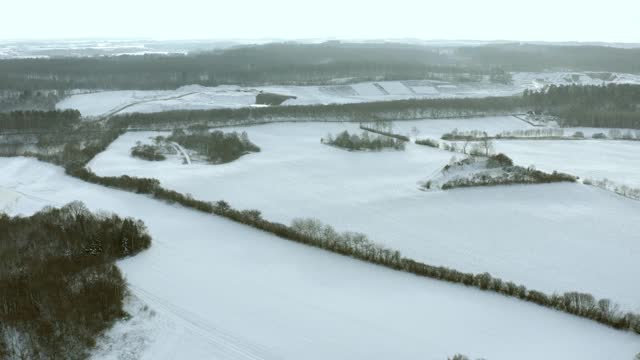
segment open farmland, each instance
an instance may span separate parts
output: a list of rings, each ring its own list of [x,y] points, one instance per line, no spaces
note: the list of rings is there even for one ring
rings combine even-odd
[[[462,155],[410,144],[405,151],[349,152],[320,144],[320,137],[345,130],[358,133],[357,123],[282,123],[230,129],[247,132],[252,140],[263,149],[260,153],[247,155],[232,163],[221,165],[194,164],[186,166],[176,157],[160,163],[149,163],[129,157],[129,149],[137,141],[146,141],[159,133],[127,133],[114,142],[105,152],[97,156],[89,165],[97,174],[112,176],[125,174],[159,179],[164,186],[200,199],[213,201],[224,199],[235,207],[259,209],[267,219],[288,223],[294,218],[314,217],[343,231],[357,231],[412,258],[432,264],[448,266],[464,271],[485,272],[551,293],[573,290],[589,292],[599,297],[611,298],[628,309],[640,309],[638,288],[626,286],[639,275],[634,266],[640,250],[640,245],[636,240],[640,226],[634,219],[640,216],[640,202],[630,200],[605,191],[580,184],[551,184],[469,189],[444,192],[424,192],[419,190],[419,183],[438,173],[451,157]],[[507,127],[516,128],[529,125],[514,118],[434,120],[435,130],[429,130],[432,120],[396,123],[399,130],[417,126],[422,133],[436,135],[439,131],[459,125],[496,132]],[[558,163],[558,171],[567,171],[562,165]]]
[[[60,168],[23,158],[0,159],[0,165],[7,176],[0,179],[0,187],[22,194],[10,213],[31,214],[46,205],[58,205],[74,200],[83,200],[90,209],[114,211],[125,216],[138,215],[148,226],[155,245],[150,250],[119,263],[136,297],[144,301],[155,312],[146,328],[141,326],[127,344],[133,348],[117,351],[145,359],[201,358],[250,359],[298,358],[301,354],[310,359],[369,359],[373,357],[413,359],[422,358],[442,359],[459,352],[495,359],[563,359],[577,356],[583,359],[630,358],[640,345],[639,337],[571,316],[497,295],[392,271],[282,240],[216,217],[169,205],[142,196],[88,184],[64,175]],[[112,330],[122,336],[128,331],[118,326]]]

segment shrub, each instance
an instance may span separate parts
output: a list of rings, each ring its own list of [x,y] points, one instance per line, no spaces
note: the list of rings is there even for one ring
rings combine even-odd
[[[435,148],[439,148],[440,146],[439,142],[436,140],[426,138],[424,139],[416,139],[415,142],[416,144],[421,145],[427,146]]]

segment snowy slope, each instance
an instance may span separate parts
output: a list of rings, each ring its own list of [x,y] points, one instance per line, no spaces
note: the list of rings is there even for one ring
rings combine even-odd
[[[59,109],[77,109],[85,116],[103,116],[118,110],[123,113],[132,112],[155,112],[180,109],[201,109],[245,107],[255,103],[255,95],[260,91],[296,96],[298,99],[285,101],[284,105],[296,105],[346,103],[422,98],[476,97],[497,96],[505,96],[520,93],[525,89],[538,89],[549,84],[563,85],[575,83],[570,79],[572,73],[553,72],[555,73],[513,73],[513,84],[505,85],[486,82],[466,83],[452,83],[433,81],[390,81],[366,82],[339,86],[340,89],[324,86],[282,86],[242,87],[229,85],[214,87],[206,87],[195,85],[182,87],[173,91],[113,91],[71,96],[56,104]],[[632,74],[618,74],[613,83],[640,83],[640,76]],[[602,84],[602,80],[595,80],[583,73],[575,73],[579,75],[579,84]],[[176,98],[188,94],[192,94],[183,98]]]
[[[458,352],[493,360],[562,359],[630,359],[640,348],[640,336],[618,331],[582,319],[498,295],[389,270],[279,239],[265,233],[212,216],[173,206],[138,195],[88,184],[66,176],[60,168],[23,158],[1,159],[0,186],[31,195],[20,199],[13,212],[29,214],[43,206],[32,198],[44,199],[54,205],[82,199],[93,210],[102,209],[140,218],[147,224],[154,241],[151,249],[119,263],[137,297],[150,306],[155,315],[134,310],[144,321],[130,324],[117,324],[107,338],[133,348],[121,358],[134,358],[142,352],[142,359],[442,359]],[[114,359],[116,355],[100,350],[97,359]],[[101,350],[109,347],[100,341]],[[124,352],[118,347],[115,354]]]
[[[242,128],[263,151],[245,156],[234,162],[222,165],[194,164],[186,167],[176,160],[154,163],[131,158],[128,151],[138,140],[145,141],[158,133],[128,133],[117,140],[89,164],[100,175],[131,175],[158,178],[164,186],[204,200],[226,200],[236,207],[259,209],[269,219],[286,223],[297,217],[315,217],[342,230],[358,231],[415,259],[477,273],[486,272],[548,292],[575,290],[589,292],[599,297],[609,297],[630,309],[640,310],[640,288],[630,286],[640,275],[637,261],[640,251],[637,235],[640,231],[640,202],[629,200],[608,192],[579,184],[560,184],[456,190],[445,192],[423,192],[418,189],[420,182],[437,174],[454,154],[408,143],[406,151],[348,152],[321,144],[320,137],[346,129],[358,131],[357,124],[323,123],[283,123]],[[514,128],[526,123],[513,118],[462,120],[460,125],[496,132],[509,121]],[[428,135],[430,120],[405,124],[399,121],[396,127],[417,126]],[[438,129],[450,129],[459,120],[435,121]],[[596,158],[593,167],[606,166],[606,158]],[[568,171],[566,163],[557,163],[558,171]]]

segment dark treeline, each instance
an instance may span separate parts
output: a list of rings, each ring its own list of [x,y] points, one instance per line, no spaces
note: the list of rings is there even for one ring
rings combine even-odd
[[[392,43],[363,44],[328,42],[321,44],[303,44],[287,43],[246,46],[187,55],[160,55],[31,59],[13,59],[0,61],[0,88],[21,90],[58,89],[173,89],[183,85],[196,84],[212,86],[223,84],[255,85],[264,84],[310,84],[329,83],[336,79],[345,81],[431,79],[459,81],[479,81],[486,77],[497,82],[507,82],[511,79],[505,71],[541,71],[551,69],[592,70],[597,71],[640,72],[640,50],[598,46],[572,46],[507,44],[448,48],[443,52],[440,47]]]
[[[4,132],[48,130],[65,130],[79,123],[81,114],[76,110],[54,110],[52,111],[15,111],[7,113],[0,113],[0,133]]]
[[[0,112],[32,110],[54,110],[57,103],[65,96],[66,92],[63,90],[40,90],[34,91],[27,89],[25,90],[0,90]]]
[[[201,201],[175,191],[162,188],[158,180],[125,176],[115,177],[100,177],[84,167],[67,169],[67,174],[93,183],[149,195],[157,199],[178,204],[200,211],[217,215],[268,232],[285,239],[312,246],[397,270],[405,271],[417,275],[478,288],[482,290],[494,292],[544,306],[592,320],[622,330],[630,330],[640,334],[640,314],[620,312],[614,304],[608,299],[597,300],[590,294],[571,292],[550,295],[493,277],[487,273],[479,274],[465,273],[445,267],[428,265],[411,259],[401,257],[399,252],[381,247],[371,243],[363,234],[339,234],[329,231],[316,220],[312,219],[294,221],[292,226],[266,220],[262,218],[260,210],[234,210],[226,201],[211,202]]]
[[[564,126],[610,127],[623,128],[640,128],[640,85],[622,84],[610,84],[605,86],[549,86],[540,91],[531,91],[525,90],[523,98],[531,107],[549,112],[561,118]]]
[[[361,124],[359,129],[361,129],[372,132],[382,135],[394,138],[398,140],[406,142],[410,141],[409,137],[408,137],[404,135],[396,134],[390,131],[386,131],[379,127],[377,127],[379,128],[366,126]]]
[[[466,58],[468,62],[482,66],[499,66],[508,71],[534,71],[555,70],[594,71],[598,72],[607,71],[634,73],[640,73],[640,49],[636,48],[631,49],[606,46],[567,46],[511,43],[512,44],[498,44],[482,46],[461,47],[456,50],[457,55]]]
[[[354,134],[349,134],[349,132],[345,130],[334,137],[330,133],[326,139],[320,139],[323,143],[350,150],[371,150],[378,151],[387,148],[398,150],[404,150],[405,146],[404,141],[381,135],[373,136],[369,136],[369,133],[365,131],[360,135]]]
[[[225,133],[218,130],[209,133],[206,128],[198,131],[187,133],[180,129],[176,129],[167,139],[177,143],[186,148],[195,151],[199,154],[206,157],[210,163],[217,164],[230,162],[237,159],[243,155],[253,152],[259,152],[261,149],[250,141],[246,132],[239,133],[235,132]]]
[[[75,202],[58,209],[48,208],[30,217],[10,217],[0,213],[0,359],[80,359],[87,358],[96,338],[115,321],[126,316],[122,306],[126,293],[126,283],[113,261],[132,255],[150,247],[151,240],[143,223],[130,218],[121,218],[116,215],[92,214],[83,204]]]
[[[379,119],[409,119],[482,116],[507,114],[526,109],[521,97],[489,97],[487,98],[438,99],[416,99],[345,104],[283,106],[256,108],[219,109],[205,110],[188,110],[170,111],[158,113],[137,113],[118,115],[109,120],[112,125],[121,128],[163,128],[196,123],[214,126],[228,125],[251,124],[274,121],[296,121],[305,120],[328,121],[358,121],[367,122]]]

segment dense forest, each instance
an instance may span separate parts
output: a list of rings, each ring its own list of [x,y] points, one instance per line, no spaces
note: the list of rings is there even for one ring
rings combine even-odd
[[[52,89],[60,90],[77,89],[174,89],[183,85],[196,84],[211,86],[223,84],[255,85],[266,84],[321,84],[370,80],[395,80],[428,79],[456,81],[479,81],[485,79],[501,83],[510,82],[508,71],[538,71],[558,69],[629,72],[640,73],[640,49],[627,49],[599,46],[574,46],[510,44],[460,47],[442,47],[389,43],[365,44],[329,42],[321,44],[306,44],[286,43],[236,47],[222,50],[181,55],[160,55],[33,59],[0,60],[0,89],[29,90]]]
[[[54,110],[52,111],[16,111],[5,113],[0,112],[0,133],[5,132],[43,130],[65,130],[79,123],[81,114],[76,110]]]
[[[578,86],[574,85],[562,86],[553,85],[538,91],[525,90],[523,97],[530,107],[551,113],[562,119],[564,126],[606,127],[629,128],[640,128],[640,85],[620,84],[610,84],[605,86]]]
[[[115,260],[134,255],[150,246],[151,240],[143,223],[130,218],[121,218],[116,215],[91,213],[82,203],[74,202],[59,209],[47,208],[30,217],[11,217],[0,213],[0,359],[82,359],[87,357],[98,335],[111,326],[113,322],[126,316],[122,306],[127,289],[124,278],[114,263]]]

